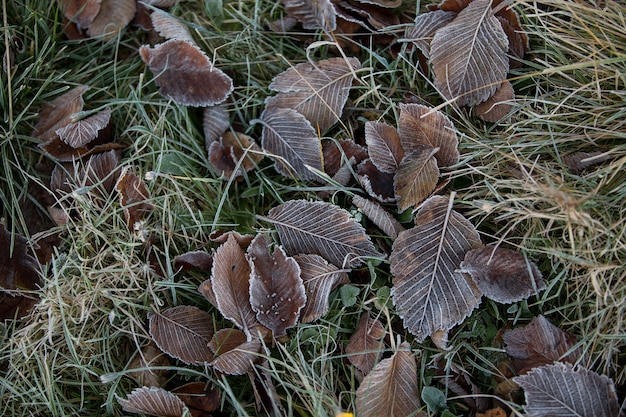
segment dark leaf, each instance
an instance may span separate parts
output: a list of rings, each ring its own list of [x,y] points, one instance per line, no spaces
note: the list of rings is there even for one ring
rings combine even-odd
[[[396,201],[395,191],[393,186],[394,174],[384,173],[377,169],[370,159],[365,159],[358,167],[358,178],[363,188],[370,196],[383,203]]]
[[[325,140],[322,144],[324,166],[324,170],[328,175],[333,176],[343,167],[347,166],[347,162],[354,158],[354,160],[357,164],[368,158],[368,154],[366,148],[362,147],[351,140]]]
[[[372,201],[361,197],[357,195],[354,195],[352,200],[353,204],[359,208],[368,218],[388,236],[392,239],[396,239],[399,233],[405,230],[403,226],[388,212],[385,210],[378,204]]]
[[[133,390],[128,396],[126,400],[119,398],[117,399],[122,406],[123,410],[127,412],[167,417],[182,417],[184,412],[186,411],[186,407],[182,400],[172,393],[160,388],[154,387],[141,387]]]
[[[59,7],[67,19],[75,23],[82,28],[88,27],[100,11],[100,0],[58,0]]]
[[[174,258],[174,268],[177,270],[181,270],[185,272],[195,268],[203,272],[210,272],[212,267],[213,261],[213,255],[207,252],[203,251],[190,251],[192,252],[187,252]]]
[[[385,123],[368,121],[365,125],[365,139],[367,144],[369,156],[372,162],[379,171],[392,174],[396,172],[405,154],[400,143],[400,139],[395,128]]]
[[[252,369],[254,364],[260,360],[260,353],[262,345],[260,339],[253,339],[225,352],[221,353],[211,364],[215,369],[229,375],[243,375]]]
[[[398,208],[400,212],[417,205],[426,199],[436,187],[439,174],[439,170],[435,156],[439,149],[428,145],[420,145],[413,151],[405,156],[402,160],[394,178],[394,189],[397,200]]]
[[[115,189],[119,192],[120,198],[120,204],[124,210],[124,214],[129,230],[133,230],[136,223],[141,221],[147,214],[153,210],[153,206],[149,201],[150,197],[145,185],[139,177],[125,168],[118,180]]]
[[[381,355],[383,346],[383,338],[385,334],[385,330],[382,324],[378,320],[372,319],[368,313],[364,313],[361,317],[357,325],[356,331],[352,335],[349,340],[345,350],[350,363],[361,371],[366,375],[372,370],[379,359]]]
[[[476,105],[474,108],[475,113],[483,120],[490,122],[497,122],[505,116],[509,114],[513,106],[512,104],[515,99],[515,93],[509,81],[505,80],[494,94],[485,101]]]
[[[302,23],[304,29],[321,29],[332,33],[336,28],[336,14],[331,0],[282,0],[285,8],[286,15],[295,19]]]
[[[219,243],[224,243],[232,236],[239,246],[243,249],[247,248],[254,238],[256,236],[250,235],[242,235],[236,231],[225,231],[217,230],[210,233],[209,238],[211,241]]]
[[[137,369],[137,371],[130,372],[129,375],[135,379],[141,386],[153,386],[158,387],[165,384],[167,376],[167,371],[160,369],[150,369],[153,367],[166,367],[171,365],[167,355],[151,344],[143,347],[135,356],[128,366],[129,369]]]
[[[221,404],[221,398],[219,392],[215,389],[210,387],[207,383],[201,382],[190,382],[171,391],[182,400],[188,408],[192,416],[193,417],[209,417],[211,411],[216,411]]]
[[[64,127],[72,121],[72,116],[83,109],[84,103],[82,96],[84,92],[88,90],[87,85],[80,85],[58,97],[51,102],[44,105],[40,113],[38,121],[31,135],[45,142],[49,141],[57,137],[57,130]]]
[[[88,26],[87,32],[90,37],[94,37],[100,38],[106,42],[116,37],[133,19],[136,13],[136,0],[101,0],[100,10],[96,17]]]
[[[610,159],[611,155],[606,153],[598,152],[577,152],[563,157],[563,161],[571,172],[575,173],[580,172],[589,167],[605,161]]]
[[[221,329],[215,333],[209,344],[209,347],[216,356],[218,356],[233,349],[246,342],[248,338],[245,333],[237,329]]]

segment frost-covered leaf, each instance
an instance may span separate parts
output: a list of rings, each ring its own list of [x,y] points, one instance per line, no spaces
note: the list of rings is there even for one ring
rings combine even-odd
[[[370,317],[369,313],[364,313],[358,322],[356,330],[352,335],[349,340],[345,350],[347,357],[351,364],[367,375],[373,368],[381,356],[383,344],[382,338],[385,336],[385,330],[382,324],[377,320]]]
[[[429,145],[435,148],[439,148],[439,151],[435,154],[439,167],[447,167],[456,164],[459,160],[458,141],[453,123],[445,114],[430,107],[417,104],[400,104],[400,116],[398,124],[398,131],[403,149],[407,154],[415,151],[421,145]]]
[[[327,32],[333,32],[336,28],[336,13],[331,0],[281,0],[285,8],[286,15],[295,19],[302,23],[303,29],[321,29]]]
[[[164,12],[155,9],[150,16],[153,27],[161,36],[167,39],[172,39],[183,40],[191,43],[195,43],[187,27],[178,20],[170,15]]]
[[[88,90],[88,86],[84,85],[80,85],[72,89],[43,106],[39,115],[39,119],[32,133],[33,136],[45,142],[49,141],[58,136],[56,132],[68,124],[72,122],[72,116],[82,110],[84,105],[84,101],[82,95]]]
[[[394,191],[397,198],[398,209],[401,212],[413,206],[416,206],[427,198],[435,188],[439,175],[439,170],[435,156],[439,149],[428,145],[420,145],[403,158],[397,171],[394,178]]]
[[[363,258],[372,257],[380,258],[384,256],[376,251],[372,242],[361,225],[344,210],[332,204],[324,202],[310,202],[302,200],[292,200],[270,210],[267,220],[273,224],[278,231],[280,239],[288,254],[300,254],[305,253],[318,254],[337,266],[357,267],[363,263]]]
[[[205,138],[205,146],[207,151],[212,143],[218,141],[226,131],[230,125],[229,116],[227,110],[222,106],[218,105],[216,106],[206,107],[203,112],[203,131]]]
[[[274,107],[293,109],[302,114],[311,124],[316,132],[323,133],[338,121],[342,114],[354,77],[354,72],[360,69],[361,65],[357,58],[330,58],[313,63],[309,62],[302,63],[290,68],[275,77],[269,87],[271,90],[280,92],[276,96],[268,97],[265,102],[268,109]]]
[[[509,43],[501,24],[493,14],[490,0],[474,0],[456,16],[454,20],[436,31],[430,46],[430,59],[435,77],[434,82],[441,93],[448,99],[457,99],[456,103],[460,106],[477,104],[484,101],[493,94],[504,79],[509,69],[507,54]]]
[[[483,120],[490,122],[497,122],[505,116],[509,114],[513,106],[513,102],[515,98],[515,93],[509,81],[505,80],[494,94],[485,101],[476,105],[474,108],[474,112]]]
[[[213,353],[217,356],[229,351],[246,342],[248,338],[245,333],[237,329],[221,329],[215,333],[209,344],[209,347]]]
[[[250,293],[250,301],[252,308],[256,313],[258,321],[273,332],[274,337],[278,338],[286,335],[286,329],[290,328],[297,324],[300,313],[306,302],[305,288],[300,275],[300,268],[297,263],[292,257],[288,257],[280,246],[275,246],[273,253],[270,253],[269,242],[266,236],[260,234],[253,240],[248,249],[247,255],[251,266]]]
[[[133,173],[125,167],[117,182],[115,188],[119,193],[120,202],[129,230],[134,230],[134,225],[145,217],[154,207],[149,201],[150,197],[146,187],[140,177]]]
[[[115,37],[129,24],[136,14],[136,0],[101,0],[100,8],[99,12],[87,28],[87,32],[90,37],[98,37],[105,41],[109,41]]]
[[[209,234],[209,239],[213,242],[221,243],[225,243],[230,237],[234,238],[237,244],[243,249],[247,248],[254,238],[256,236],[247,234],[243,235],[238,232],[233,230],[229,231],[215,230]]]
[[[417,365],[408,343],[403,342],[393,356],[378,363],[370,373],[364,378],[356,392],[356,410],[359,417],[408,417],[409,415],[418,417],[424,414],[415,412],[420,408],[417,374]]]
[[[92,141],[97,138],[99,131],[105,128],[109,124],[111,113],[111,109],[107,108],[93,115],[77,121],[69,123],[55,132],[60,138],[62,140],[73,148],[78,148],[83,147]]]
[[[545,317],[540,315],[534,318],[528,325],[507,331],[503,334],[503,339],[506,344],[506,353],[512,358],[512,363],[518,374],[524,374],[533,368],[559,361],[575,364],[582,355],[582,351],[580,347],[573,349],[577,342],[576,338],[570,334],[551,324]]]
[[[324,166],[324,170],[329,176],[334,176],[340,168],[347,166],[347,161],[354,160],[357,164],[368,158],[367,149],[357,144],[351,140],[326,140],[322,142],[322,147]]]
[[[369,158],[358,165],[358,178],[360,183],[363,188],[370,196],[383,203],[396,201],[395,191],[393,186],[394,174],[384,173],[378,170]]]
[[[349,282],[347,274],[345,270],[340,270],[334,265],[329,263],[319,255],[309,254],[297,255],[293,257],[301,268],[301,276],[305,289],[307,302],[301,313],[300,322],[305,323],[314,321],[325,315],[329,308],[328,299],[331,291],[339,284]]]
[[[537,417],[573,416],[580,417],[617,417],[620,411],[615,388],[613,381],[605,375],[601,375],[579,366],[575,367],[568,363],[558,363],[547,365],[531,370],[528,374],[512,379],[524,389],[526,403],[524,407],[527,417]]]
[[[357,195],[354,195],[352,200],[353,204],[359,208],[368,218],[388,236],[392,239],[396,239],[399,233],[405,230],[398,220],[397,220],[387,211],[375,202],[361,197]]]
[[[221,353],[211,364],[214,369],[229,375],[243,375],[253,368],[253,364],[260,360],[260,353],[262,345],[260,339],[253,339],[237,346],[230,350]]]
[[[155,76],[155,84],[159,87],[159,91],[164,97],[169,98],[182,105],[193,106],[211,106],[223,102],[233,90],[232,79],[220,70],[214,67],[209,58],[196,46],[184,40],[173,39],[157,45],[153,48],[143,45],[139,50],[140,56]]]
[[[400,143],[400,139],[395,128],[385,123],[368,121],[365,125],[365,138],[368,149],[369,156],[372,162],[381,172],[390,173],[395,173],[405,155],[405,153]]]
[[[580,172],[589,167],[605,161],[611,159],[612,156],[608,153],[599,152],[599,151],[597,152],[578,152],[564,156],[563,157],[563,163],[568,167],[569,171],[575,173]]]
[[[262,147],[276,156],[275,167],[277,171],[286,176],[312,180],[319,180],[319,176],[307,168],[307,165],[319,171],[323,169],[321,146],[320,141],[314,129],[306,118],[295,110],[287,108],[269,107],[264,111],[261,119],[263,124],[262,139]]]
[[[418,343],[438,330],[448,330],[465,319],[480,302],[480,291],[457,270],[467,251],[482,246],[479,235],[471,223],[460,214],[453,210],[447,197],[434,196],[425,201],[417,214],[414,228],[402,232],[394,242],[390,258],[394,287],[392,291],[394,304],[406,328],[414,334]]]
[[[487,246],[472,250],[466,253],[464,260],[460,265],[461,272],[468,273],[482,293],[489,298],[501,303],[510,303],[528,298],[546,288],[542,275],[535,264],[527,260],[521,253],[495,246]]]
[[[150,333],[157,346],[164,352],[189,364],[198,364],[209,362],[214,358],[208,344],[214,333],[213,317],[206,312],[192,306],[178,306],[167,310],[162,313],[152,313],[148,314]]]
[[[128,395],[127,399],[117,398],[124,411],[133,413],[144,414],[155,416],[172,417],[182,417],[184,412],[188,410],[182,400],[172,393],[161,388],[155,387],[144,387],[135,389]]]
[[[457,13],[448,11],[436,10],[431,12],[419,14],[415,19],[414,24],[407,36],[408,40],[412,41],[421,51],[427,59],[429,58],[430,52],[430,45],[435,32],[440,28],[451,22],[456,17]]]
[[[226,131],[219,140],[211,143],[208,149],[209,160],[214,167],[223,175],[228,179],[233,175],[236,177],[242,177],[243,173],[252,170],[263,157],[262,150],[251,137],[242,133]]]

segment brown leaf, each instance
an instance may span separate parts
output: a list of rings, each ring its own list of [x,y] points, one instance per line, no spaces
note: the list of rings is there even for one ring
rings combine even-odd
[[[385,210],[378,204],[372,201],[361,197],[357,195],[354,195],[352,200],[353,204],[359,208],[368,218],[388,236],[392,239],[397,238],[398,234],[405,230],[403,226],[388,212]]]
[[[515,93],[509,81],[505,80],[494,94],[485,101],[476,105],[474,108],[475,113],[484,121],[493,122],[497,122],[505,116],[509,114],[513,106],[512,104],[515,98]]]
[[[235,231],[228,231],[216,230],[210,233],[209,238],[212,242],[224,243],[232,236],[240,247],[243,249],[247,248],[254,238],[256,236],[245,234],[247,235],[243,235]]]
[[[488,410],[484,413],[478,413],[477,412],[476,417],[507,417],[507,413],[503,409],[499,407],[495,407],[495,408]]]
[[[209,347],[216,356],[218,356],[229,351],[246,342],[248,338],[245,333],[237,329],[221,329],[215,333],[209,344]]]
[[[363,258],[369,257],[380,258],[384,256],[376,251],[369,237],[361,225],[352,218],[347,211],[329,203],[323,202],[310,202],[302,200],[292,200],[270,210],[267,220],[276,227],[282,244],[288,254],[294,254],[310,253],[319,255],[337,266],[357,267],[363,263]]]
[[[153,367],[166,367],[170,365],[170,361],[165,353],[150,344],[143,347],[135,356],[128,366],[129,369],[138,369],[137,371],[129,372],[130,376],[143,386],[154,386],[158,387],[164,385],[167,375],[167,371],[160,369],[149,369]]]
[[[59,7],[67,19],[75,23],[82,28],[88,27],[100,11],[100,0],[58,0]]]
[[[188,408],[192,417],[211,417],[210,411],[216,411],[221,404],[221,397],[219,393],[216,389],[210,387],[207,383],[201,382],[191,382],[172,390],[172,393],[178,396],[185,404]]]
[[[173,39],[152,48],[144,45],[139,49],[140,55],[155,76],[155,83],[159,88],[160,94],[182,105],[193,106],[211,106],[223,102],[233,90],[232,79],[218,69],[214,67],[209,58],[196,46],[184,40]]]
[[[306,302],[305,288],[300,275],[300,269],[296,261],[292,258],[287,256],[280,246],[275,247],[273,253],[270,254],[269,242],[265,235],[257,235],[248,248],[247,254],[252,270],[250,282],[250,302],[259,322],[272,331],[275,338],[279,338],[286,335],[286,329],[293,327],[297,324],[300,313]]]
[[[195,268],[203,272],[210,272],[213,264],[213,255],[204,251],[191,251],[175,257],[173,261],[175,269],[185,272]]]
[[[162,11],[154,10],[150,16],[153,28],[163,37],[169,40],[172,39],[183,40],[195,45],[194,39],[188,29],[188,28],[177,19]]]
[[[415,19],[413,27],[408,29],[411,31],[407,34],[408,41],[409,40],[419,48],[426,58],[429,58],[430,52],[430,45],[433,37],[437,30],[451,22],[456,17],[457,13],[455,12],[439,10],[436,10],[431,12],[419,14]]]
[[[82,96],[84,92],[88,90],[87,85],[80,85],[58,97],[51,102],[44,105],[39,115],[39,119],[31,135],[45,142],[50,141],[58,136],[56,131],[70,123],[74,114],[79,112],[83,109],[84,103]]]
[[[379,7],[384,2],[353,0],[331,0],[334,4],[337,16],[350,22],[353,22],[373,32],[400,24],[400,19],[397,14],[387,9],[395,7],[396,2],[385,2],[390,7]]]
[[[347,165],[347,162],[353,158],[357,164],[368,158],[368,154],[366,148],[362,147],[351,140],[326,140],[322,142],[322,147],[324,166],[324,170],[329,176],[333,176],[343,167]]]
[[[400,104],[400,116],[398,126],[398,130],[402,147],[407,154],[413,152],[421,145],[429,145],[440,150],[435,155],[439,167],[448,167],[458,163],[459,159],[458,142],[454,125],[446,115],[427,106],[416,104]]]
[[[600,152],[577,152],[563,157],[563,161],[571,172],[575,173],[580,172],[589,167],[605,161],[611,159],[611,155],[606,153]]]
[[[227,130],[230,125],[229,115],[226,109],[222,106],[211,106],[205,108],[203,112],[203,131],[205,138],[205,144],[207,151],[212,143],[218,141]]]
[[[364,378],[356,392],[356,410],[359,417],[378,417],[382,416],[393,417],[423,416],[423,413],[415,413],[420,407],[417,376],[417,365],[414,357],[407,342],[403,342],[393,356],[378,363],[372,371]]]
[[[349,282],[347,274],[344,270],[340,270],[334,265],[329,263],[319,255],[307,254],[297,255],[293,257],[298,264],[301,271],[300,275],[304,284],[306,296],[306,304],[300,314],[300,322],[307,323],[314,321],[320,318],[328,312],[329,306],[328,299],[331,291],[340,284]]]
[[[98,137],[98,132],[108,126],[110,120],[111,112],[110,107],[93,115],[68,124],[55,131],[58,137],[73,148],[79,148],[84,147]]]
[[[262,344],[259,339],[253,339],[242,344],[232,349],[222,353],[211,363],[214,369],[229,375],[243,375],[252,369],[255,363],[261,359],[259,353],[261,350]]]
[[[396,201],[395,191],[393,186],[394,174],[384,173],[377,169],[370,159],[365,159],[358,167],[358,178],[360,183],[363,188],[370,196],[383,203]]]
[[[527,260],[521,253],[494,246],[484,246],[484,247],[466,252],[464,261],[460,265],[461,272],[468,273],[482,293],[489,298],[501,303],[510,303],[523,300],[546,288],[542,275],[535,264]]]
[[[119,192],[120,198],[120,204],[124,211],[124,215],[129,230],[133,231],[136,223],[141,221],[148,213],[152,211],[154,207],[149,201],[150,197],[145,185],[141,179],[125,167],[114,188]]]
[[[218,142],[213,142],[209,147],[209,160],[224,176],[228,178],[232,176],[239,177],[243,175],[242,170],[249,171],[255,167],[256,165],[264,156],[261,149],[252,138],[241,133],[225,132]]]
[[[160,388],[154,387],[141,387],[133,390],[128,396],[126,400],[118,398],[119,403],[121,404],[124,411],[133,413],[146,414],[155,416],[172,417],[182,417],[184,412],[186,411],[186,407],[182,400],[172,393]]]
[[[210,281],[217,306],[222,315],[233,322],[247,334],[258,325],[255,313],[250,304],[250,280],[251,268],[243,251],[233,236],[229,235],[227,241],[218,248],[213,259],[213,268]]]
[[[148,314],[150,333],[153,339],[159,348],[167,354],[188,364],[203,364],[213,360],[213,354],[208,345],[214,333],[213,317],[206,312],[192,306],[178,306],[167,310],[162,313],[152,313]]]
[[[88,26],[87,32],[90,37],[98,37],[105,41],[108,41],[116,37],[133,19],[136,13],[136,0],[101,0],[100,10],[96,17]]]
[[[330,0],[311,0],[307,1],[299,0],[282,0],[285,10],[286,15],[295,19],[302,23],[304,29],[321,29],[327,32],[333,32],[336,28],[336,14],[333,6]]]
[[[305,62],[292,67],[275,77],[269,87],[272,91],[279,91],[278,95],[266,98],[266,105],[267,109],[274,107],[294,109],[305,117],[311,124],[316,132],[323,133],[336,123],[341,117],[354,77],[354,72],[361,68],[361,64],[357,58],[330,58],[313,63]]]
[[[479,235],[471,223],[460,214],[452,210],[451,200],[440,196],[431,196],[421,207],[415,219],[416,226],[400,234],[393,244],[390,259],[394,286],[392,290],[393,302],[406,328],[415,335],[418,342],[439,330],[448,330],[465,319],[480,302],[480,291],[457,270],[466,252],[474,248],[482,246]]]
[[[573,349],[577,342],[576,338],[570,334],[551,324],[545,317],[541,315],[533,318],[528,325],[504,332],[503,340],[506,344],[506,353],[511,357],[513,365],[518,374],[525,374],[531,369],[558,361],[568,362],[572,364],[576,363],[582,355],[582,351],[580,347]]]
[[[446,99],[455,99],[459,106],[476,104],[484,101],[493,94],[505,78],[509,68],[507,53],[509,45],[507,36],[491,8],[491,0],[474,0],[456,16],[454,20],[436,31],[430,46],[430,60],[435,75],[434,84]]]
[[[164,9],[168,9],[174,6],[180,2],[182,0],[142,0],[142,2],[155,7]]]
[[[385,123],[368,121],[365,125],[365,138],[368,149],[369,157],[378,170],[385,173],[395,173],[400,165],[400,161],[404,158],[405,154],[400,143],[400,138],[395,128]]]
[[[385,334],[384,326],[377,320],[370,318],[369,313],[364,313],[361,317],[357,325],[356,331],[351,336],[345,349],[349,362],[361,371],[366,375],[372,370],[382,354],[383,344],[382,340]]]
[[[416,206],[427,198],[435,188],[439,175],[439,170],[435,156],[439,149],[428,145],[421,145],[413,151],[405,156],[402,160],[394,178],[394,191],[398,200],[398,209],[401,212],[413,206]]]

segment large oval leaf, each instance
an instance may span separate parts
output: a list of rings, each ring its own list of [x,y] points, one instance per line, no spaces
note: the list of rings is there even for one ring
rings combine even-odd
[[[454,20],[436,31],[430,46],[430,58],[435,76],[434,82],[441,93],[448,99],[457,99],[456,103],[460,106],[477,104],[485,100],[493,94],[505,78],[509,68],[509,63],[507,55],[508,47],[508,39],[498,19],[494,16],[491,6],[491,0],[474,0],[464,9],[457,16]]]
[[[482,246],[478,233],[469,221],[453,210],[448,199],[440,196],[433,196],[425,202],[416,217],[416,227],[401,233],[394,242],[390,259],[394,286],[392,291],[393,301],[405,327],[414,334],[419,342],[439,330],[447,331],[455,325],[463,321],[480,302],[480,291],[457,270],[467,251]]]
[[[363,263],[363,258],[370,257],[379,258],[385,256],[376,251],[369,237],[361,225],[352,218],[348,212],[332,204],[324,202],[310,202],[302,200],[292,200],[270,210],[267,220],[274,224],[279,233],[280,239],[288,254],[318,254],[337,266],[357,267]]]

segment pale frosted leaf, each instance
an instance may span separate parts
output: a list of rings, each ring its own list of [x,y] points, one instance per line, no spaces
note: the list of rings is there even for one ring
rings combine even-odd
[[[205,108],[203,112],[203,131],[205,138],[205,146],[207,151],[212,143],[218,141],[226,131],[230,125],[229,116],[227,110],[222,106],[211,106]]]
[[[511,357],[512,363],[518,374],[524,374],[533,368],[559,361],[575,364],[582,355],[582,351],[580,347],[573,349],[577,342],[576,338],[572,335],[551,324],[545,317],[541,315],[533,318],[529,325],[505,331],[503,339],[506,344],[506,353]]]
[[[437,30],[431,42],[430,51],[430,60],[435,75],[434,82],[439,91],[448,99],[457,99],[456,103],[460,106],[477,104],[489,98],[505,78],[509,68],[507,53],[508,49],[508,39],[498,19],[494,16],[491,6],[491,0],[474,0],[464,9],[457,16],[452,22]]]
[[[198,364],[209,362],[214,358],[208,344],[214,333],[213,317],[206,312],[192,306],[178,306],[167,310],[162,313],[152,313],[148,314],[150,333],[153,339],[160,349],[171,356],[189,364]]]
[[[494,94],[485,101],[476,105],[474,108],[476,115],[485,121],[492,122],[497,122],[505,116],[509,114],[512,108],[515,97],[515,93],[509,81],[505,80]]]
[[[232,79],[220,70],[214,67],[209,58],[196,46],[184,40],[173,39],[157,45],[153,49],[145,45],[140,47],[139,52],[141,57],[155,76],[155,83],[159,88],[160,94],[182,105],[193,106],[211,106],[223,102],[233,90]]]
[[[77,121],[72,122],[57,130],[56,133],[60,138],[62,140],[74,148],[78,148],[83,147],[92,141],[97,138],[99,131],[103,129],[109,124],[111,113],[110,107],[93,115]]]
[[[315,131],[308,120],[302,115],[293,109],[273,107],[267,107],[262,116],[263,129],[262,134],[262,147],[279,158],[276,158],[275,167],[277,171],[286,176],[312,180],[319,180],[318,176],[306,167],[309,166],[321,171],[323,167],[320,141]]]
[[[457,270],[467,251],[482,246],[478,233],[470,222],[452,209],[447,197],[433,196],[423,203],[416,217],[416,226],[400,234],[394,242],[390,259],[394,286],[392,290],[393,301],[405,327],[415,335],[418,342],[437,331],[450,329],[464,320],[480,302],[480,291]]]
[[[356,392],[356,409],[358,417],[395,417],[422,416],[422,413],[415,414],[420,407],[417,374],[417,367],[415,358],[410,350],[410,346],[407,342],[403,342],[393,356],[378,363],[370,373],[364,378]]]
[[[546,288],[542,275],[535,264],[527,260],[521,253],[494,246],[487,246],[472,250],[466,253],[464,260],[460,265],[461,272],[468,273],[482,293],[489,298],[501,303],[510,303],[523,300]]]
[[[361,65],[357,58],[329,58],[315,63],[305,62],[292,67],[275,77],[269,87],[272,91],[280,91],[277,95],[266,99],[267,108],[273,107],[290,108],[299,112],[309,121],[316,131],[323,133],[340,119],[354,78],[354,72],[360,69]]]
[[[134,389],[126,399],[117,398],[124,411],[134,413],[168,417],[182,417],[184,412],[187,411],[184,402],[174,394],[161,388],[153,387],[143,387]]]
[[[301,276],[306,292],[307,301],[305,306],[301,312],[300,322],[307,323],[317,320],[328,312],[329,306],[328,299],[331,291],[339,284],[349,282],[347,274],[345,270],[340,270],[334,265],[329,263],[319,255],[307,254],[297,255],[293,257],[301,268]]]
[[[453,123],[445,114],[430,107],[417,104],[400,104],[400,116],[398,126],[398,130],[402,147],[407,154],[416,150],[419,146],[428,144],[434,148],[439,148],[439,151],[435,154],[439,167],[447,167],[456,164],[459,160],[458,141]]]
[[[376,251],[373,244],[363,228],[347,211],[329,203],[323,202],[310,202],[302,200],[292,200],[270,210],[267,220],[273,224],[278,231],[280,239],[288,254],[318,254],[338,267],[355,267],[363,264],[363,258],[369,257],[380,258],[384,256]]]
[[[43,106],[39,115],[39,119],[31,135],[43,141],[48,141],[53,139],[58,136],[56,131],[71,123],[73,114],[80,112],[83,108],[84,102],[82,95],[88,90],[88,86],[84,85],[80,85],[72,89]]]
[[[352,200],[353,204],[359,208],[368,218],[388,236],[392,239],[396,239],[399,233],[405,230],[398,220],[397,220],[387,211],[383,209],[380,205],[375,202],[359,196],[358,195],[354,195]]]
[[[273,253],[270,254],[269,241],[265,235],[258,234],[248,248],[247,254],[252,270],[250,284],[250,301],[252,308],[256,313],[258,321],[273,332],[274,337],[278,338],[286,335],[286,329],[290,328],[297,324],[300,312],[306,302],[305,288],[300,275],[300,268],[297,263],[292,257],[288,257],[280,246],[275,246]]]
[[[416,149],[404,157],[394,178],[394,191],[397,198],[398,209],[401,212],[413,206],[416,206],[427,198],[435,188],[439,175],[439,169],[437,165],[437,161],[434,156],[438,150],[429,145],[419,145]]]
[[[368,149],[369,156],[373,163],[381,172],[390,173],[395,173],[401,161],[404,157],[405,153],[400,143],[400,139],[395,128],[385,123],[368,121],[365,125],[365,138]]]
[[[321,29],[328,32],[333,32],[336,28],[336,14],[331,0],[282,0],[285,10],[286,15],[294,18],[301,22],[304,29]]]
[[[195,43],[187,27],[177,19],[166,13],[161,11],[156,10],[151,13],[150,17],[154,28],[161,36],[169,40],[170,39],[184,40],[193,44]]]
[[[415,19],[413,27],[410,27],[407,36],[408,40],[412,41],[421,51],[427,59],[429,58],[430,52],[430,45],[435,32],[440,28],[451,22],[456,17],[457,13],[448,11],[436,10],[431,12],[419,14]]]
[[[100,11],[89,25],[86,31],[90,37],[98,37],[105,41],[111,40],[119,34],[131,21],[135,17],[136,11],[136,0],[101,0]]]
[[[369,313],[364,313],[361,317],[357,325],[356,331],[352,334],[345,349],[347,357],[351,364],[367,375],[372,369],[381,356],[383,345],[382,339],[385,334],[385,330],[382,324],[377,320],[370,317]]]
[[[63,12],[65,17],[69,20],[76,23],[80,28],[84,28],[88,27],[100,11],[100,0],[58,0],[59,7]]]
[[[243,251],[233,236],[229,235],[227,241],[218,248],[213,259],[213,268],[210,281],[216,303],[223,316],[231,321],[248,334],[258,323],[249,301],[249,293],[251,269]]]
[[[262,345],[260,340],[254,339],[238,346],[219,355],[211,364],[214,369],[229,375],[243,375],[253,368],[253,366],[260,358],[259,354]]]
[[[579,366],[575,367],[568,363],[558,363],[547,365],[531,370],[528,374],[512,379],[524,389],[526,403],[524,407],[526,415],[530,417],[555,417],[559,416],[594,417],[617,417],[620,411],[615,388],[613,381],[605,375],[601,375]]]

